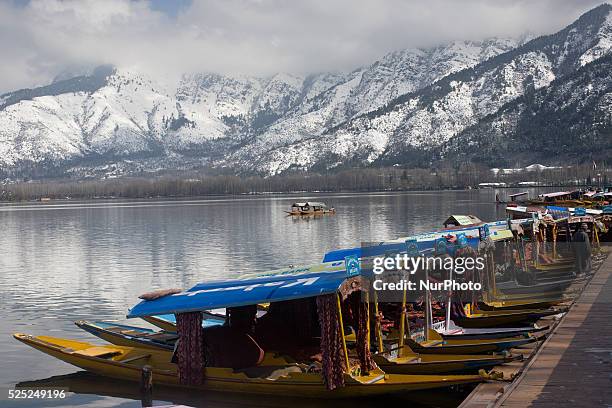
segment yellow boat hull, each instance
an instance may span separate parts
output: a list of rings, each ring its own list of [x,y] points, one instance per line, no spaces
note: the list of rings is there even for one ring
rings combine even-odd
[[[560,298],[547,298],[549,299],[541,298],[531,298],[533,299],[517,300],[514,301],[510,300],[505,301],[503,300],[494,300],[483,302],[483,304],[479,304],[479,309],[484,311],[495,310],[506,311],[539,308],[546,308],[557,305],[566,301],[568,299]]]
[[[140,381],[143,365],[152,366],[153,383],[184,388],[194,388],[204,391],[279,395],[318,398],[326,398],[370,396],[451,386],[482,381],[482,377],[475,375],[408,375],[386,374],[380,370],[375,370],[367,376],[355,376],[345,375],[345,387],[331,391],[327,390],[320,375],[315,373],[295,372],[286,372],[275,379],[268,376],[255,376],[247,371],[237,371],[227,368],[206,368],[204,384],[196,387],[186,386],[179,383],[175,365],[169,362],[170,352],[119,346],[99,346],[89,343],[44,336],[32,336],[18,333],[14,335],[16,339],[40,351],[70,364],[99,375],[133,381]],[[271,367],[257,367],[265,370]]]
[[[476,309],[473,314],[467,315],[470,317],[500,317],[521,316],[527,314],[558,314],[564,310],[548,309],[531,309],[509,310],[486,310]]]
[[[563,262],[556,262],[548,264],[540,263],[534,266],[534,269],[541,271],[565,271],[573,269],[575,265],[573,260],[569,261]]]
[[[500,355],[471,355],[419,354],[411,351],[404,352],[396,358],[390,358],[380,354],[374,356],[374,360],[381,369],[387,373],[406,374],[433,374],[475,371],[482,369],[488,369],[498,365],[513,361],[516,357]],[[403,348],[409,350],[407,346]]]
[[[415,353],[424,354],[437,354],[456,355],[461,354],[465,355],[474,354],[480,354],[502,352],[515,347],[519,347],[536,341],[539,339],[530,335],[491,339],[445,339],[433,329],[428,329],[428,336],[429,340],[418,342],[411,339],[406,339],[406,343]]]
[[[531,301],[536,298],[541,299],[561,299],[565,297],[568,292],[571,292],[571,288],[570,290],[561,290],[546,292],[539,293],[535,294],[534,293],[526,294],[528,293],[520,294],[505,294],[498,290],[494,292],[491,298],[496,301],[513,302],[524,302]]]
[[[400,358],[390,359],[383,355],[375,355],[374,360],[382,370],[388,373],[403,374],[446,374],[456,372],[476,372],[482,368],[488,368],[514,360],[512,357],[500,356],[451,355],[419,354],[413,353],[408,346],[403,346]],[[98,337],[114,345],[146,349],[163,350],[162,346],[144,342],[134,334],[124,336],[110,330],[105,330],[94,323],[81,321],[76,324]],[[268,359],[273,353],[266,353],[261,365],[277,365],[288,364],[291,363],[283,358],[282,362],[279,357]],[[459,341],[452,338],[451,343],[457,342],[464,345],[469,341]]]
[[[552,310],[519,310],[515,311],[479,311],[479,313],[466,316],[453,318],[454,323],[465,328],[480,328],[503,327],[515,326],[524,323],[532,323],[544,317],[560,313],[560,311]]]

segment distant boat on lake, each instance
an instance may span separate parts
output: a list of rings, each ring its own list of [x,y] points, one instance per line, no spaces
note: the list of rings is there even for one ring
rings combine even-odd
[[[319,202],[297,202],[292,204],[291,211],[284,211],[289,215],[293,216],[306,215],[316,215],[331,214],[335,214],[336,211],[334,207],[328,207],[325,203]]]

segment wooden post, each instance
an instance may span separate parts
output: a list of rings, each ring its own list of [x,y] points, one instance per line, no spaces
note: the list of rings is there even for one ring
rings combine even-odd
[[[411,337],[411,333],[409,315],[407,310],[405,316],[406,332],[406,336]],[[411,305],[409,309],[413,310]],[[408,305],[407,306],[408,308]]]
[[[490,250],[484,254],[486,261],[486,267],[487,280],[491,279],[487,283],[488,287],[486,291],[487,295],[487,298],[492,298],[496,300],[498,296],[496,285],[495,270],[495,266],[494,251]],[[512,247],[508,244],[508,248],[510,256],[510,262],[513,262]],[[491,296],[488,295],[491,294]]]
[[[494,284],[490,278],[489,273],[489,262],[487,253],[485,251],[484,255],[485,262],[485,268],[481,272],[481,279],[484,283],[483,300],[486,303],[491,302],[494,297],[495,299],[495,291],[493,286]],[[504,243],[505,247],[504,248],[504,254],[507,259],[508,250],[507,252],[508,247],[506,243]]]
[[[497,292],[493,251],[489,251],[488,253],[485,253],[486,263],[486,271],[488,282],[487,296],[490,299],[495,300],[499,297],[499,293]],[[508,245],[509,257],[510,258],[509,262],[513,265],[513,270],[515,266],[514,254],[513,251],[514,245],[510,242],[505,245]],[[488,296],[489,292],[492,296]]]
[[[142,407],[152,407],[152,405],[153,374],[152,367],[148,365],[142,366],[140,387],[141,397],[141,401]]]
[[[369,287],[368,289],[365,293],[366,313],[366,319],[367,323],[366,328],[366,348],[369,352],[371,349],[371,343],[370,338],[371,334],[370,329],[370,314]]]
[[[428,341],[430,340],[429,329],[433,329],[433,315],[431,293],[429,289],[429,273],[427,268],[425,268],[425,282],[427,283],[427,287],[425,291],[425,326],[424,330],[425,340]]]
[[[399,347],[402,348],[404,345],[405,330],[406,310],[406,299],[407,295],[406,291],[406,287],[404,285],[403,293],[401,314],[399,331],[400,333],[399,343]]]
[[[377,293],[378,292],[374,291],[374,303],[375,311],[376,327],[378,343],[378,352],[381,353],[384,351],[382,333],[382,328],[380,318],[378,304]]]
[[[450,332],[451,309],[452,297],[452,288],[448,293],[446,304],[445,323],[445,329],[448,333],[449,330]],[[452,283],[453,275],[452,267],[449,271],[449,279]]]
[[[348,354],[344,329],[343,324],[343,320],[341,306],[340,293],[337,293],[337,303],[339,320],[340,330],[341,333],[343,350],[345,358],[347,372],[350,374],[350,364]]]
[[[520,245],[521,251],[520,251],[522,267],[523,269],[523,273],[527,273],[528,272],[528,268],[524,243],[522,239],[520,239]],[[518,281],[515,274],[515,281],[519,282]]]
[[[552,230],[553,246],[552,250],[553,252],[553,259],[557,259],[557,225],[556,222],[553,226]]]

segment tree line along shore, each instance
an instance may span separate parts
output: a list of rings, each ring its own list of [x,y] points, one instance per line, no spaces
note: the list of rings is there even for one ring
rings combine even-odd
[[[301,192],[361,192],[384,191],[459,189],[478,187],[480,182],[501,183],[509,187],[554,186],[606,186],[612,178],[612,171],[605,169],[595,169],[590,165],[546,169],[539,171],[519,171],[506,174],[494,173],[489,169],[475,165],[464,165],[460,167],[450,167],[434,169],[364,168],[342,170],[331,173],[298,173],[275,176],[257,176],[211,175],[195,173],[133,177],[123,177],[103,179],[61,180],[56,179],[5,181],[0,187],[0,201],[67,199],[173,197]]]

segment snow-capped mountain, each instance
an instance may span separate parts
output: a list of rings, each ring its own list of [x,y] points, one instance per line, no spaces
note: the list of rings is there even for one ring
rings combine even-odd
[[[545,118],[553,112],[547,98],[553,98],[563,112],[569,112],[566,105],[583,109],[585,117],[571,116],[581,124],[569,123],[558,131],[586,132],[592,141],[611,128],[609,78],[602,73],[612,46],[612,6],[602,4],[557,33],[527,41],[494,38],[484,41],[457,41],[429,49],[408,49],[391,53],[373,63],[348,73],[324,73],[307,76],[279,74],[267,78],[206,73],[184,75],[178,86],[125,69],[101,67],[90,74],[70,78],[64,73],[48,86],[0,95],[0,175],[66,174],[74,170],[125,162],[141,170],[184,169],[198,167],[230,167],[237,171],[276,174],[295,169],[304,170],[328,169],[356,165],[429,164],[431,160],[445,160],[456,156],[470,161],[476,156],[471,148],[487,151],[497,164],[505,152],[490,140],[507,147],[515,139],[529,145],[529,136],[546,145],[536,127],[525,132],[528,113],[539,117],[542,128],[550,124]],[[525,154],[515,149],[513,159]],[[582,108],[596,109],[590,115]]]
[[[409,49],[389,54],[369,66],[356,70],[328,89],[312,98],[306,100],[256,137],[252,142],[231,156],[230,161],[246,164],[273,148],[304,141],[309,148],[313,138],[324,144],[329,140],[321,135],[349,120],[380,108],[401,95],[416,91],[450,74],[473,66],[491,57],[513,49],[517,44],[511,40],[493,39],[481,42],[454,42],[447,45],[425,50],[417,49]],[[306,160],[310,152],[300,151],[292,164],[297,164],[301,161]],[[272,164],[262,171],[273,173],[286,170],[286,168],[276,168]],[[283,150],[281,154],[285,155],[289,151]]]
[[[454,160],[479,162],[489,166],[509,165],[518,161],[527,162],[553,158],[560,163],[584,163],[585,157],[596,161],[609,160],[612,155],[612,54],[608,54],[568,75],[554,81],[548,86],[533,92],[529,92],[506,105],[493,115],[485,118],[476,125],[466,130],[442,146],[439,151],[442,159],[447,158]]]
[[[562,82],[564,78],[584,66],[610,53],[612,45],[612,17],[610,5],[602,5],[581,16],[577,21],[555,34],[534,39],[507,52],[499,54],[476,65],[446,76],[419,90],[402,95],[377,110],[350,119],[340,125],[326,131],[319,137],[313,137],[269,151],[255,166],[264,171],[274,173],[285,171],[292,168],[312,168],[340,166],[345,164],[394,163],[428,164],[432,157],[429,153],[454,138],[460,138],[462,133],[488,116],[496,113],[505,105],[528,93],[547,87],[555,78]],[[446,149],[446,156],[452,156],[453,151]],[[612,125],[608,122],[604,125],[609,129]],[[505,123],[496,123],[502,128]]]

